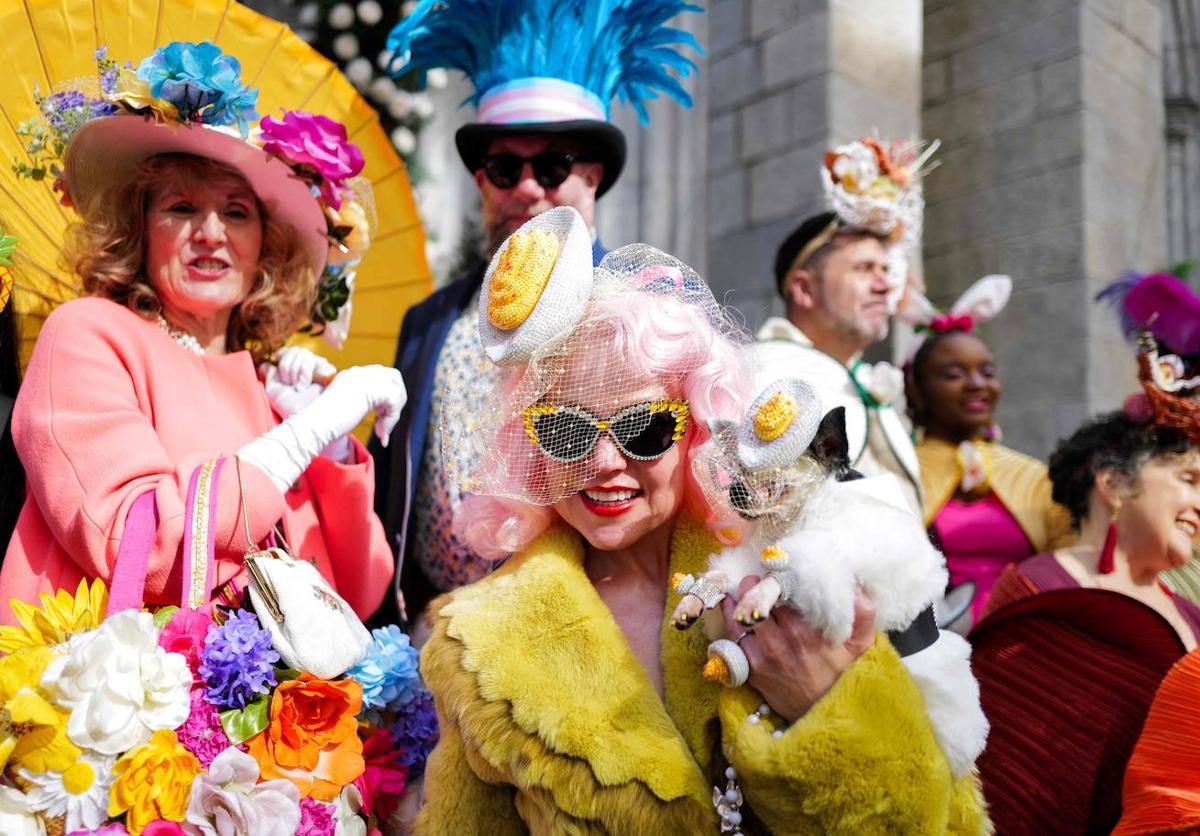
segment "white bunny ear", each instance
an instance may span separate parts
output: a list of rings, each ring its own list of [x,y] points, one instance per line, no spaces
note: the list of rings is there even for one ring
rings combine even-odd
[[[1000,313],[1007,304],[1011,294],[1012,280],[1008,275],[988,275],[978,280],[962,294],[950,309],[950,313],[956,315],[969,314],[976,324],[986,323]]]
[[[785,466],[797,460],[808,448],[816,434],[823,414],[820,396],[810,384],[798,378],[782,378],[772,383],[760,393],[751,406],[737,433],[737,454],[742,465],[751,471]]]
[[[936,314],[937,310],[930,300],[922,293],[911,288],[896,315],[899,320],[911,326],[922,325],[927,325]]]
[[[552,209],[529,220],[505,240],[492,259],[484,278],[479,305],[479,333],[485,353],[497,365],[519,365],[527,362],[535,350],[574,327],[580,320],[590,298],[593,284],[592,241],[586,225],[576,209],[565,206]]]

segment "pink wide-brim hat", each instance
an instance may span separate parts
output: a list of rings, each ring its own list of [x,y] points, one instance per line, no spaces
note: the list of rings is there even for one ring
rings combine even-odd
[[[150,118],[132,114],[118,114],[89,121],[76,131],[67,147],[64,164],[66,192],[81,214],[86,216],[96,209],[96,204],[114,185],[128,180],[142,161],[161,154],[182,153],[210,159],[228,166],[238,172],[247,182],[273,218],[291,228],[300,239],[315,279],[320,277],[326,264],[329,246],[325,216],[309,185],[299,178],[289,166],[242,137],[235,127],[188,124],[171,121],[159,123]]]

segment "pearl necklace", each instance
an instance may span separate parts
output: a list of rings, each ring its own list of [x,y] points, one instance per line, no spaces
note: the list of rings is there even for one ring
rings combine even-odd
[[[180,329],[175,328],[160,314],[157,318],[157,323],[160,329],[186,350],[197,355],[202,355],[205,353],[203,348],[195,337],[189,333]]]
[[[713,803],[721,820],[720,832],[732,836],[744,836],[741,827],[743,817],[741,810],[744,800],[741,789],[737,782],[738,774],[735,768],[731,765],[725,769],[726,786],[723,791],[718,787],[713,787]],[[746,718],[751,725],[756,725],[772,716],[772,711],[769,705],[764,702]],[[784,736],[783,728],[776,728],[771,734],[772,739],[778,739]]]

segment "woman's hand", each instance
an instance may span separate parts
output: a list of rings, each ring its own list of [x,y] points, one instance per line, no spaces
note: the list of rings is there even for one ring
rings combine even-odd
[[[830,645],[818,631],[809,626],[796,610],[782,604],[773,608],[769,617],[738,642],[750,663],[749,683],[763,698],[774,712],[790,723],[799,719],[831,688],[845,669],[875,642],[875,607],[859,590],[855,600],[855,619],[850,640],[839,646]],[[747,631],[733,619],[736,598],[725,598],[721,605],[729,637],[736,637]],[[742,580],[737,598],[758,582],[759,578],[752,576]]]
[[[399,419],[400,413],[407,400],[407,392],[398,369],[379,365],[351,367],[339,373],[322,394],[304,413],[312,413],[316,420],[327,423],[336,434],[349,433],[370,411],[376,414],[374,433],[383,445],[387,446],[391,433]]]
[[[297,346],[281,348],[275,355],[275,365],[279,382],[292,386],[307,386],[319,378],[329,378],[337,372],[336,367],[325,358],[307,349]]]
[[[386,444],[406,401],[406,391],[399,372],[395,368],[373,365],[354,367],[341,371],[313,401],[286,419],[283,423],[245,445],[238,452],[239,457],[262,470],[283,493],[293,485],[314,458],[333,441],[350,433],[368,413],[374,411],[376,415],[374,432]]]
[[[275,354],[275,363],[262,363],[258,369],[268,400],[276,414],[285,419],[313,403],[325,391],[325,386],[313,380],[318,376],[328,378],[336,374],[336,367],[326,359],[305,348],[292,346],[281,349]],[[342,435],[332,441],[321,450],[321,455],[334,461],[344,463],[351,461],[354,452],[348,435]]]

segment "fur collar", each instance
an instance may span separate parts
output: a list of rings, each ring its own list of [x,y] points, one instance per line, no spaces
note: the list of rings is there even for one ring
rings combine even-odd
[[[477,697],[492,705],[505,705],[513,723],[550,751],[586,762],[598,784],[609,787],[635,782],[645,786],[660,802],[688,799],[710,810],[712,786],[705,773],[713,756],[719,731],[716,716],[720,686],[704,681],[700,675],[708,642],[700,629],[681,632],[670,626],[667,616],[679,598],[670,591],[664,603],[661,657],[665,683],[665,702],[660,700],[608,609],[583,571],[583,544],[576,533],[556,526],[536,540],[529,549],[483,580],[455,592],[435,611],[444,622],[446,635],[461,644],[461,668],[473,676]],[[702,526],[681,519],[672,537],[671,571],[702,572],[718,543]]]

